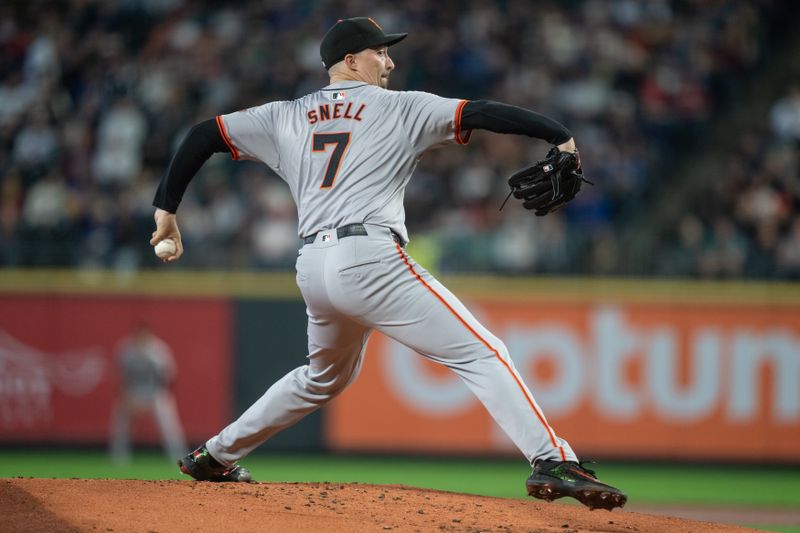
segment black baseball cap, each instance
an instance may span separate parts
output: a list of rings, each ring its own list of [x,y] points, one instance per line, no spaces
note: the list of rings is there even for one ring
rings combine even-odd
[[[356,53],[368,48],[393,45],[405,38],[407,33],[386,34],[374,20],[368,17],[356,17],[347,19],[341,19],[325,34],[320,45],[320,54],[325,68],[327,69],[344,58],[347,54]]]

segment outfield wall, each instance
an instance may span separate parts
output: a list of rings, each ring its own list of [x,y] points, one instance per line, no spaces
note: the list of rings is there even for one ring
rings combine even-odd
[[[444,281],[494,333],[507,343],[515,364],[555,429],[584,456],[800,461],[800,286],[789,284],[711,283],[604,280],[453,278]],[[118,342],[139,322],[146,322],[172,347],[180,369],[174,388],[187,433],[192,443],[206,438],[254,401],[276,379],[305,360],[305,310],[290,274],[189,273],[167,270],[122,277],[102,272],[0,271],[0,442],[102,443],[107,437],[111,410],[118,388],[113,361]],[[515,453],[511,445],[456,376],[376,333],[371,339],[362,373],[356,383],[332,404],[269,442],[272,449],[500,454]],[[157,442],[154,425],[145,421],[136,430],[141,442]]]
[[[177,379],[172,388],[178,400],[184,432],[193,440],[214,431],[230,418],[233,369],[233,340],[231,328],[231,303],[223,299],[148,298],[120,295],[53,295],[20,293],[0,295],[0,442],[98,444],[108,440],[112,412],[121,385],[115,358],[122,340],[141,323],[145,323],[170,346],[178,367]],[[142,418],[135,429],[140,441],[157,442],[155,423]]]

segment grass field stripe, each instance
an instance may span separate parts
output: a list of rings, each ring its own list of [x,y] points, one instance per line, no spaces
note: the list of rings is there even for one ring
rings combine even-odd
[[[414,277],[419,281],[482,343],[488,348],[503,365],[510,374],[540,422],[545,428],[553,446],[559,450],[562,460],[566,462],[566,456],[562,447],[558,445],[552,429],[547,423],[544,417],[537,408],[535,403],[522,383],[520,379],[507,362],[502,358],[497,350],[492,346],[473,328],[468,324],[464,318],[459,315],[457,311],[416,272],[411,265],[399,244],[395,243],[396,248],[402,260],[406,265]]]

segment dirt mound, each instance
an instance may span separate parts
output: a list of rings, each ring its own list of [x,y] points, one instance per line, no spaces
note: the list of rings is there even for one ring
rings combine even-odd
[[[616,510],[612,512],[592,511],[574,505],[476,496],[398,486],[326,483],[279,483],[219,484],[188,481],[159,481],[84,479],[43,479],[0,479],[0,530],[10,532],[47,531],[156,532],[206,531],[245,532],[262,531],[303,532],[307,531],[346,532],[400,531],[405,532],[476,532],[587,531],[630,532],[634,531],[715,532],[749,531],[738,527]]]

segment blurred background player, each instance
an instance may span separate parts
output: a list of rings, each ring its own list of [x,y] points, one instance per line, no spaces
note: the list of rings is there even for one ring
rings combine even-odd
[[[165,453],[171,458],[180,457],[184,452],[186,443],[174,396],[170,387],[176,376],[176,366],[169,346],[161,339],[156,336],[147,325],[140,324],[132,334],[121,342],[117,356],[117,363],[120,380],[120,395],[112,413],[111,442],[110,450],[112,459],[116,464],[124,464],[130,461],[131,447],[131,424],[134,419],[141,416],[152,416],[157,424],[161,437]]]

